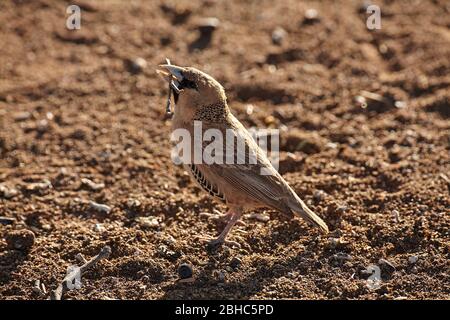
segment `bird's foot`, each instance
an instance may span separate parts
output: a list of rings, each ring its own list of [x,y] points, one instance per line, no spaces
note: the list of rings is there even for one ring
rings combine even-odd
[[[207,242],[207,247],[210,249],[214,249],[218,248],[223,244],[227,245],[232,247],[241,248],[241,246],[238,242],[230,240],[229,240],[214,239]]]
[[[214,250],[219,248],[223,245],[227,245],[233,247],[241,248],[241,246],[238,242],[230,240],[226,240],[220,237],[216,238],[214,238],[210,236],[203,236],[199,239],[205,243],[208,249]]]
[[[212,239],[208,237],[203,237],[204,240],[208,240],[208,241],[207,245],[209,249],[215,249],[219,247],[223,244],[226,244],[240,248],[240,244],[234,241],[225,240],[232,227],[237,223],[242,214],[242,210],[232,210],[230,209],[229,213],[226,215],[230,216],[230,217],[225,227],[218,237],[216,239]]]

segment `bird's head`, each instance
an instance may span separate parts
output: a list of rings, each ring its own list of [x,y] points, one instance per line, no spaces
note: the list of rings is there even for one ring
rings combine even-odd
[[[170,82],[170,87],[174,94],[175,108],[175,114],[182,113],[185,118],[193,117],[198,112],[202,109],[217,105],[222,105],[226,108],[226,96],[223,88],[220,83],[209,75],[193,67],[181,67],[169,64],[159,65],[157,72]]]

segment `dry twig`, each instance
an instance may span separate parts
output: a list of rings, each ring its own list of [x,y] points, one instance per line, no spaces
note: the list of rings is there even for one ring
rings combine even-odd
[[[65,277],[55,290],[51,291],[50,300],[61,300],[65,292],[69,291],[68,283],[73,283],[77,275],[82,276],[86,271],[86,270],[90,268],[102,259],[107,258],[111,253],[111,248],[108,246],[104,246],[101,250],[98,255],[95,256],[88,261],[80,267],[76,268]]]

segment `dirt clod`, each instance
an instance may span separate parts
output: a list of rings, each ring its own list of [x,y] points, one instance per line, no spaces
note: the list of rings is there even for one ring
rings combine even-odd
[[[29,230],[25,229],[21,229],[23,230],[15,230],[10,232],[6,234],[5,238],[7,245],[9,249],[14,249],[18,250],[27,251],[32,247],[35,241],[35,236],[33,232]]]

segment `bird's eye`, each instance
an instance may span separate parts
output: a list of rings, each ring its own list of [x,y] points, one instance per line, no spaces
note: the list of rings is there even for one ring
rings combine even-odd
[[[193,81],[188,80],[188,79],[185,78],[181,81],[180,86],[181,88],[179,89],[183,89],[186,88],[198,90],[198,88],[197,84]]]

